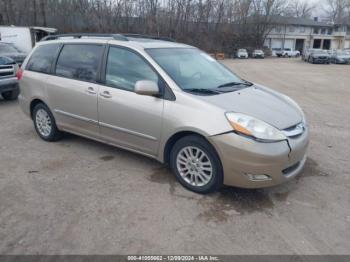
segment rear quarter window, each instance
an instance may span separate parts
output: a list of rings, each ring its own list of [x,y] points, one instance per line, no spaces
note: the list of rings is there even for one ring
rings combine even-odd
[[[66,44],[61,51],[56,65],[56,75],[68,78],[85,81],[93,82],[97,80],[97,74],[99,65],[102,55],[103,49],[103,45],[85,44]]]
[[[43,73],[51,73],[51,68],[52,64],[54,61],[57,54],[59,48],[59,44],[45,44],[47,45],[42,45],[36,48],[29,60],[29,61],[26,67],[26,70],[38,72]]]

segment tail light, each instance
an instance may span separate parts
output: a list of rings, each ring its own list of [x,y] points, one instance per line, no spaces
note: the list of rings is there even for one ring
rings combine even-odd
[[[23,73],[23,69],[21,68],[19,68],[16,74],[17,79],[20,80],[22,79]]]

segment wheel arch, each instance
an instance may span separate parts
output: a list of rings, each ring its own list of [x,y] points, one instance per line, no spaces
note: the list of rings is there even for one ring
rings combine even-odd
[[[193,135],[198,136],[204,139],[215,149],[215,148],[206,137],[206,136],[202,134],[199,132],[194,131],[190,131],[182,130],[184,131],[179,131],[170,136],[167,140],[164,147],[163,151],[163,155],[161,158],[164,163],[169,163],[170,159],[170,154],[173,147],[178,140],[186,136],[188,136]]]
[[[30,103],[29,110],[30,108],[30,116],[33,120],[33,111],[36,105],[40,103],[42,103],[46,105],[47,107],[47,104],[42,100],[38,98],[33,99]]]

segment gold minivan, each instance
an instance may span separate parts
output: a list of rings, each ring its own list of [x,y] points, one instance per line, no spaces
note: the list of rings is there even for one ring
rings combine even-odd
[[[18,75],[20,86],[19,100],[22,110],[34,121],[34,126],[39,136],[46,141],[55,141],[61,138],[63,132],[73,133],[148,156],[169,165],[180,183],[187,188],[198,193],[206,193],[214,191],[225,185],[249,188],[256,188],[272,186],[289,180],[301,172],[305,163],[309,134],[304,114],[298,105],[286,96],[263,86],[243,80],[203,51],[188,45],[141,36],[109,35],[75,35],[50,36],[38,44],[26,59]]]

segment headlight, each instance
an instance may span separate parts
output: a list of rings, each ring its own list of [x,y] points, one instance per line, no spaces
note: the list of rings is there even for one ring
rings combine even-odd
[[[262,142],[272,142],[279,141],[287,139],[285,135],[281,131],[274,127],[262,121],[250,116],[241,113],[227,112],[226,117],[234,130],[237,132],[256,139]]]

